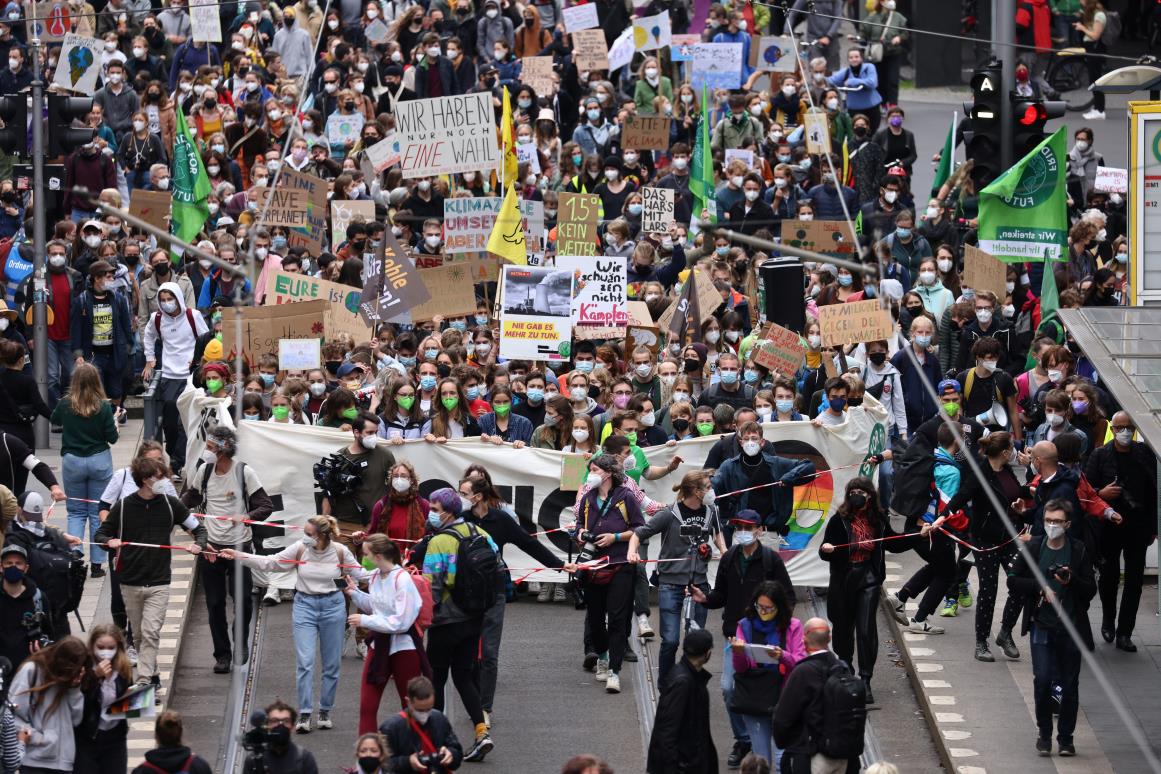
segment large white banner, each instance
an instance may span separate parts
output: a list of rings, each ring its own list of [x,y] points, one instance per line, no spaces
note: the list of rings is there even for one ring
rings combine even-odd
[[[867,456],[884,449],[886,412],[869,394],[863,406],[850,409],[846,424],[820,429],[807,422],[765,424],[764,436],[775,443],[778,454],[811,459],[821,473],[811,484],[794,489],[795,510],[783,555],[795,586],[826,586],[829,567],[816,556],[825,523],[839,504],[847,482],[858,473],[870,474],[871,465],[862,465]],[[411,461],[421,480],[421,492],[426,495],[443,486],[456,487],[468,465],[476,463],[486,466],[504,498],[512,504],[523,526],[530,532],[553,530],[572,523],[575,492],[560,490],[561,452],[487,444],[475,439],[461,439],[442,444],[413,441],[390,447],[397,458]],[[271,519],[299,525],[316,512],[312,466],[318,460],[348,445],[351,434],[327,428],[244,421],[239,429],[239,458],[254,469],[268,492],[282,508]],[[675,453],[684,460],[677,470],[660,480],[640,482],[653,499],[669,503],[675,499],[672,488],[687,471],[700,468],[717,436],[679,442],[675,447],[653,447],[645,450],[652,464],[665,465]],[[177,402],[187,425],[189,472],[204,447],[204,430],[219,421],[234,423],[216,416],[223,401],[205,397],[201,391],[188,390]],[[510,545],[504,557],[517,578],[539,563]],[[554,532],[539,538],[561,556],[567,556],[568,542],[565,533]],[[293,588],[293,576],[288,571],[272,581],[281,588]],[[275,548],[299,538],[291,531],[288,538],[265,541],[265,548]],[[530,580],[563,581],[564,575],[542,572],[532,576]]]

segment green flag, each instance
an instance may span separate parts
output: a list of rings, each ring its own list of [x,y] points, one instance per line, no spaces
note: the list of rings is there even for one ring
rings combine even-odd
[[[952,121],[947,134],[931,191],[934,198],[938,192],[951,175],[954,165],[954,159],[956,120],[957,116],[953,113]]]
[[[1055,276],[1046,258],[1045,262],[1040,295],[1040,323],[1033,338],[1038,338],[1046,323],[1055,322],[1057,318],[1057,311],[1059,307],[1059,296]],[[1037,363],[1030,349],[1026,359],[1026,370],[1036,367]]]
[[[689,185],[695,204],[694,218],[700,218],[702,209],[710,209],[710,222],[716,222],[716,205],[713,201],[714,191],[712,151],[710,146],[709,115],[706,90],[703,84],[701,108],[701,118],[694,146]]]
[[[172,168],[172,178],[171,233],[187,243],[192,241],[201,230],[210,213],[206,200],[213,190],[182,110],[178,109]],[[171,250],[171,256],[175,263],[180,259],[181,252]]]
[[[980,192],[979,201],[979,247],[1002,261],[1019,262],[1048,260],[1057,261],[1067,260],[1067,240],[1068,226],[1065,179],[1067,162],[1065,128],[1062,127]]]

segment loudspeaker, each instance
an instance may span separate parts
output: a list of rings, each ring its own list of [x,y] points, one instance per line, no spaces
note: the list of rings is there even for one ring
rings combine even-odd
[[[802,263],[794,257],[770,258],[758,268],[759,319],[761,323],[772,322],[801,334],[805,331],[804,271]]]

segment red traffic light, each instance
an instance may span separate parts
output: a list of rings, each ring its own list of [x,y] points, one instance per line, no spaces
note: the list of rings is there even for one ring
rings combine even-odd
[[[1020,124],[1026,126],[1033,126],[1048,119],[1048,112],[1042,103],[1026,103],[1022,106],[1017,106],[1017,119]]]

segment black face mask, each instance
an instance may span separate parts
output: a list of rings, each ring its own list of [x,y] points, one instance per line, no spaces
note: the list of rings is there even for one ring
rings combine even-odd
[[[373,756],[362,756],[358,758],[358,765],[360,770],[369,774],[379,769],[380,765],[380,758]]]
[[[272,751],[278,754],[287,750],[290,744],[290,729],[286,726],[280,724],[268,730],[268,738],[270,747]]]
[[[913,316],[917,316],[922,313],[923,308],[922,305],[916,305],[912,306],[908,306],[907,311]]]
[[[863,403],[863,397],[859,397],[855,398],[849,398],[846,405],[853,407],[861,406]]]
[[[170,270],[170,264],[167,262],[163,263],[160,263],[153,266],[154,273],[160,276],[165,276],[169,274]]]
[[[856,137],[864,137],[867,135],[868,131],[867,127],[859,125],[861,126],[856,126],[853,130]]]
[[[690,424],[689,420],[682,418],[676,418],[672,419],[672,427],[679,433],[684,433],[689,429]]]
[[[866,495],[859,493],[849,495],[846,502],[856,511],[861,510],[865,507],[867,503]]]
[[[870,362],[876,365],[881,365],[885,363],[887,354],[884,352],[877,352],[868,354],[868,358]]]
[[[451,367],[447,364],[441,363],[437,365],[437,372],[440,378],[447,378],[451,372]]]
[[[684,360],[685,373],[693,373],[699,371],[701,368],[700,360],[690,358]]]

